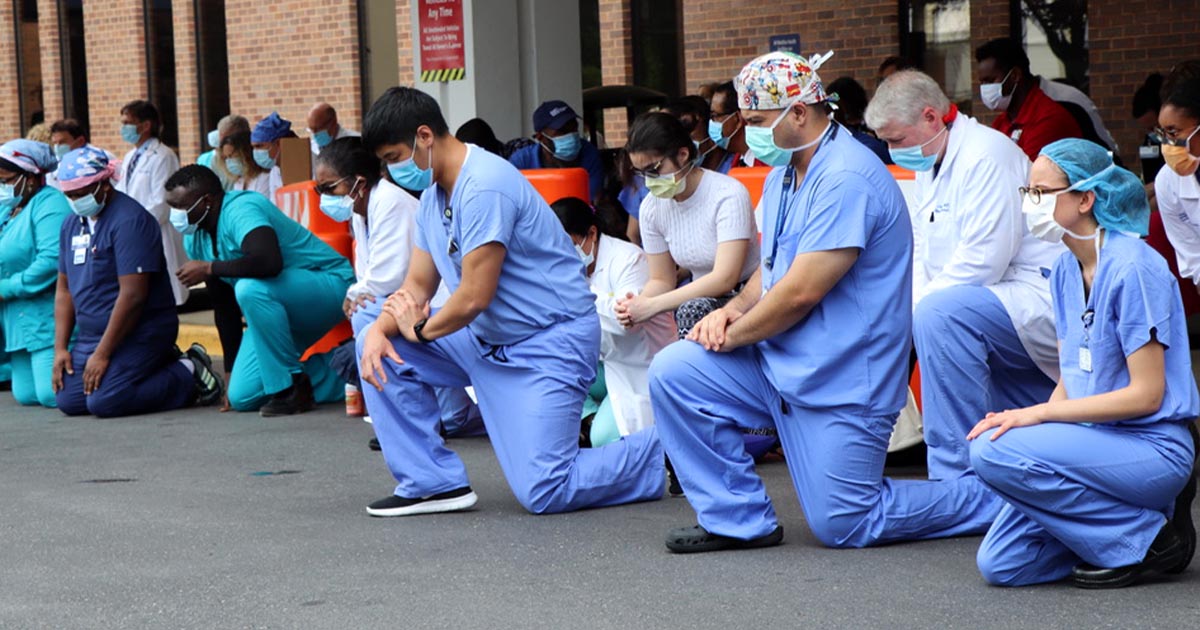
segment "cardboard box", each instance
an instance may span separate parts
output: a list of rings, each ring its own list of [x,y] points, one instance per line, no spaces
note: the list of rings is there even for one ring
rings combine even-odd
[[[279,166],[283,185],[287,185],[312,180],[312,157],[309,138],[280,138],[280,153]]]

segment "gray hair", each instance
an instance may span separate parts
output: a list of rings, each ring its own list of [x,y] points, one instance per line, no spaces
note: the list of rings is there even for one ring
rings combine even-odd
[[[238,133],[250,133],[251,129],[248,121],[244,116],[231,114],[220,119],[217,126],[219,136],[223,138]]]
[[[890,124],[912,125],[918,121],[921,112],[927,107],[931,107],[936,111],[943,115],[949,112],[950,102],[939,85],[928,75],[917,70],[902,70],[891,75],[880,85],[865,111],[864,120],[871,129],[879,129]]]

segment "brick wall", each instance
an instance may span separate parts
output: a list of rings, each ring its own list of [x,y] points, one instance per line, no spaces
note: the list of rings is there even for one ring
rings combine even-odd
[[[362,114],[356,2],[348,0],[337,0],[323,3],[310,0],[283,0],[269,3],[227,2],[226,8],[231,110],[247,117],[253,123],[275,110],[291,122],[298,135],[305,135],[305,119],[313,103],[324,100],[334,106],[343,125],[360,131]],[[186,106],[181,100],[181,110]]]
[[[173,16],[174,50],[176,66],[176,78],[179,154],[181,164],[192,164],[199,154],[210,148],[200,140],[198,69],[196,59],[195,4],[190,0],[173,0],[172,4]]]
[[[979,79],[975,71],[974,50],[989,41],[1012,36],[1010,25],[1010,9],[1008,0],[972,0],[970,10],[971,44],[971,55],[970,62],[971,68],[973,101],[971,114],[982,123],[990,125],[996,114],[984,106],[980,98]],[[1110,0],[1091,0],[1091,4],[1096,4],[1101,1],[1112,1]]]
[[[59,41],[59,28],[57,4],[56,0],[38,0],[37,4],[39,14],[38,37],[40,41],[41,73],[43,89],[42,96],[46,122],[50,123],[63,117],[63,82]]]
[[[19,112],[16,49],[14,33],[14,3],[0,3],[0,138],[6,140],[20,136],[20,116]]]
[[[84,12],[86,57],[89,68],[87,80],[89,112],[92,142],[121,156],[132,147],[120,139],[120,108],[129,101],[146,98],[148,93],[146,62],[143,2],[139,0],[110,0],[106,2],[84,2]]]
[[[412,8],[409,0],[396,0],[397,40],[399,71],[398,81],[397,85],[404,86],[412,86],[415,79],[415,56],[412,50],[413,41],[412,34]]]
[[[598,0],[599,11],[602,85],[624,85],[633,83],[632,23],[629,0]],[[616,148],[624,145],[628,123],[625,111],[621,109],[609,109],[604,114],[604,133],[608,148]],[[685,13],[692,10],[692,4],[689,0]]]

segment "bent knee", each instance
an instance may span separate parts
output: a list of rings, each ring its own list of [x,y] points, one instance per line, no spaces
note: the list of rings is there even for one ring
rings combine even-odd
[[[1001,557],[993,553],[984,544],[977,553],[977,566],[983,579],[990,585],[1004,587],[1017,586],[1021,584],[1018,578],[1021,567],[1015,565],[1010,562],[1004,562]]]
[[[236,301],[240,304],[253,301],[271,300],[272,298],[270,287],[267,282],[261,280],[249,278],[242,278],[236,283],[234,290]]]
[[[872,545],[876,538],[870,534],[868,516],[867,512],[836,515],[821,515],[814,517],[810,517],[806,514],[810,528],[815,537],[826,547],[837,549],[863,548]]]
[[[682,340],[670,344],[657,353],[652,360],[648,372],[648,377],[651,383],[666,383],[680,377],[682,372],[679,368],[684,365],[691,363],[694,357],[705,352],[701,346],[691,341]]]

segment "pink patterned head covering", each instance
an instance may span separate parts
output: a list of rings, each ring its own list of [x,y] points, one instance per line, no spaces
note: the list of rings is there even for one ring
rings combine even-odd
[[[116,162],[110,159],[104,151],[90,145],[86,145],[64,155],[58,167],[56,174],[62,191],[67,192],[84,188],[100,181],[112,178],[116,168]]]
[[[744,67],[734,80],[740,110],[772,110],[783,109],[798,102],[810,105],[837,99],[826,94],[816,70],[835,53],[830,51],[824,55],[815,55],[807,60],[793,53],[776,51],[761,56],[753,60]]]

